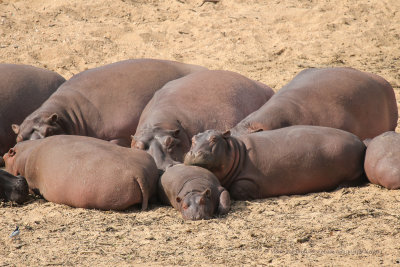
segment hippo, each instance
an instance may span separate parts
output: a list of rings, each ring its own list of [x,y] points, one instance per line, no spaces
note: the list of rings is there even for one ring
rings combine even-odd
[[[61,134],[89,136],[105,140],[123,146],[129,147],[131,141],[130,136],[135,132],[142,110],[156,91],[169,81],[182,77],[196,71],[205,70],[206,68],[198,66],[163,60],[147,59],[127,60],[84,71],[74,76],[66,82],[45,102],[24,120],[21,125],[13,125],[13,129],[18,136],[17,141],[40,139],[49,136]]]
[[[5,171],[0,169],[0,198],[7,201],[13,201],[21,204],[26,201],[28,196],[29,190],[27,182],[25,178],[21,176],[15,176]]]
[[[290,82],[281,89],[262,107],[245,118],[231,130],[232,135],[236,136],[260,131],[271,130],[294,125],[308,125],[323,126],[341,129],[355,134],[362,140],[374,137],[386,131],[394,130],[397,125],[398,111],[394,91],[390,84],[380,76],[350,68],[323,68],[321,69],[307,69],[302,71]]]
[[[339,129],[317,126],[291,126],[285,128],[248,134],[237,137],[231,136],[229,131],[224,133],[214,130],[208,130],[193,137],[191,150],[187,153],[184,163],[188,165],[193,165],[203,167],[214,173],[224,187],[228,189],[232,198],[239,200],[250,200],[284,195],[303,194],[334,189],[341,183],[351,183],[363,178],[363,164],[366,146],[356,135]]]
[[[208,70],[194,73],[168,83],[161,89],[155,93],[152,99],[145,108],[140,119],[136,133],[132,138],[131,148],[145,150],[153,156],[159,169],[164,170],[169,166],[183,161],[183,156],[190,148],[192,135],[209,129],[226,130],[231,128],[246,116],[260,107],[274,94],[271,88],[259,82],[251,80],[237,73],[219,70]]]
[[[227,214],[230,208],[230,199],[229,192],[221,186],[217,178],[209,171],[203,168],[194,166],[187,166],[180,163],[166,169],[159,181],[159,198],[163,204],[171,205],[177,210],[181,212],[184,219],[190,220],[211,219],[215,213],[222,215]]]
[[[61,75],[51,71],[27,65],[7,64],[0,64],[0,97],[1,101],[0,110],[0,151],[1,155],[7,152],[9,148],[13,147],[16,142],[14,133],[10,125],[21,123],[26,117],[40,106],[65,80]],[[1,157],[0,166],[5,166]]]
[[[48,201],[80,208],[91,208],[105,210],[123,210],[135,204],[142,204],[142,210],[147,208],[149,198],[155,195],[157,187],[158,171],[154,161],[150,155],[143,151],[134,151],[129,148],[118,146],[106,141],[90,137],[67,135],[56,135],[48,138],[19,142],[4,155],[6,170],[13,175],[19,175],[25,178],[31,191],[44,197]]]
[[[371,183],[379,185],[389,189],[400,189],[400,134],[393,131],[388,131],[368,141],[364,165],[365,172],[368,179]]]

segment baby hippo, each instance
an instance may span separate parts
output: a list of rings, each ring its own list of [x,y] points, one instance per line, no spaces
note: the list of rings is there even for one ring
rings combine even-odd
[[[365,162],[364,164],[365,172],[369,181],[374,184],[377,184],[389,189],[400,189],[400,135],[393,131],[389,131],[378,136],[369,141],[366,152]]]
[[[213,130],[209,130],[193,137],[191,149],[185,158],[185,165],[196,165],[206,168],[215,174],[223,186],[228,189],[232,198],[242,200],[256,199],[283,195],[302,194],[333,189],[341,183],[355,180],[363,174],[363,166],[365,146],[354,134],[337,129],[318,126],[292,126],[286,128],[249,134],[238,137],[230,136],[229,132],[223,133]]]
[[[117,146],[106,141],[89,137],[66,135],[56,135],[48,138],[21,142],[17,143],[15,147],[9,150],[4,156],[7,171],[14,175],[20,175],[26,178],[29,187],[33,192],[41,195],[48,201],[80,208],[92,208],[106,210],[123,210],[135,204],[142,203],[142,210],[147,208],[149,198],[156,193],[158,174],[157,168],[152,157],[143,151],[133,151],[128,148]],[[0,179],[0,189],[8,183]],[[14,189],[9,187],[8,192]],[[19,187],[16,182],[14,187]],[[24,198],[23,193],[19,198]]]
[[[0,170],[0,198],[9,201],[14,201],[21,204],[22,203],[27,200],[28,192],[29,192],[28,185],[25,178],[20,176],[15,176],[3,170]]]
[[[221,186],[217,178],[209,171],[203,168],[192,166],[186,166],[182,164],[178,164],[168,168],[161,177],[159,183],[159,198],[163,204],[169,204],[182,213],[182,218],[190,220],[210,219],[216,213],[222,215],[228,213],[230,206],[230,197],[228,191]]]

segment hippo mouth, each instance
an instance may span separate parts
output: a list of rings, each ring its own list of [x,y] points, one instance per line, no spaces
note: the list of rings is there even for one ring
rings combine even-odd
[[[199,152],[194,153],[191,151],[190,151],[185,155],[184,160],[184,164],[187,165],[197,166],[205,168],[208,168],[212,166],[215,161],[214,155],[211,153],[199,151]]]

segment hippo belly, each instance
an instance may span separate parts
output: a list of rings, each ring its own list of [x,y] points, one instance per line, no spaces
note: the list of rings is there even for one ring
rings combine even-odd
[[[20,174],[26,178],[30,189],[41,194],[46,200],[56,203],[65,204],[73,207],[102,209],[103,210],[123,210],[132,205],[142,203],[142,208],[146,209],[149,198],[155,193],[158,174],[154,161],[147,153],[113,145],[108,142],[94,138],[79,136],[60,135],[38,140],[20,142],[4,156],[6,164],[6,170],[14,174]]]

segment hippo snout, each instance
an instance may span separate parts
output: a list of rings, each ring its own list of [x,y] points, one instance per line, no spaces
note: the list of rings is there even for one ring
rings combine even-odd
[[[194,151],[189,151],[186,155],[184,160],[184,164],[187,165],[195,165],[207,163],[211,160],[212,160],[212,154],[208,152],[203,151],[199,151],[193,152]]]

